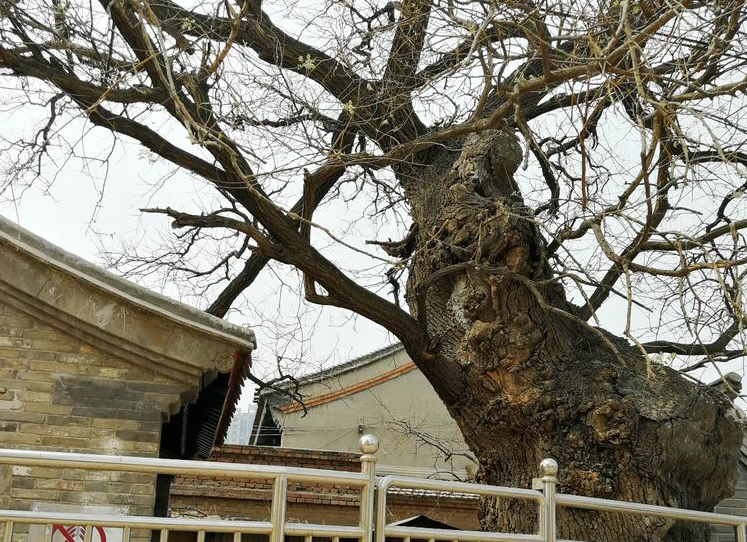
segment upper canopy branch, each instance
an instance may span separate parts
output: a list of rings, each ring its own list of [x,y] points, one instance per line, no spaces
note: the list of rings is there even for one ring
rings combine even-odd
[[[675,239],[667,239],[663,241],[649,241],[642,244],[641,251],[684,251],[702,248],[705,244],[715,240],[720,237],[727,235],[735,235],[737,231],[747,228],[747,220],[738,220],[732,223],[712,229],[696,237],[684,236],[679,236]]]
[[[410,101],[410,91],[415,87],[415,78],[413,77],[421,56],[426,35],[431,7],[431,0],[404,0],[401,5],[399,22],[397,24],[382,81],[382,91],[392,96],[394,104]]]
[[[152,129],[140,123],[109,110],[101,104],[101,88],[64,71],[62,67],[48,62],[37,62],[35,59],[12,54],[0,46],[0,68],[9,68],[18,73],[50,83],[70,97],[87,115],[90,121],[95,125],[132,138],[157,155],[167,157],[170,162],[221,186],[228,186],[230,182],[226,172],[221,168],[178,147]],[[133,89],[122,93],[112,91],[105,96],[113,96],[113,101],[124,96],[131,97],[137,90]],[[143,89],[143,97],[158,96],[163,99],[166,93],[150,89]]]
[[[8,49],[0,45],[0,68],[6,68],[12,70],[13,75],[33,78],[48,81],[61,88],[66,88],[71,93],[97,101],[102,100],[125,104],[147,103],[154,104],[162,103],[168,99],[168,95],[161,90],[143,86],[119,89],[112,86],[104,86],[82,80],[58,66],[38,61],[14,49]]]
[[[281,246],[273,244],[269,238],[254,226],[245,221],[235,219],[216,213],[204,215],[195,215],[178,211],[168,208],[144,208],[139,210],[146,213],[166,215],[173,219],[172,228],[181,228],[190,226],[198,228],[224,228],[241,232],[257,244],[257,249],[263,254],[278,259],[282,258],[284,252]]]
[[[705,344],[695,343],[691,344],[672,341],[654,341],[645,343],[642,345],[648,353],[670,353],[688,356],[699,355],[712,356],[724,353],[733,339],[738,335],[744,326],[744,322],[740,323],[736,319],[718,338],[710,343]]]
[[[163,21],[169,21],[179,24],[185,35],[200,39],[208,39],[224,43],[235,33],[235,43],[251,48],[265,62],[293,71],[311,79],[344,103],[350,101],[357,103],[361,95],[368,95],[366,81],[354,73],[349,68],[322,51],[292,37],[273,24],[269,17],[263,11],[254,9],[240,23],[236,32],[234,28],[234,21],[226,17],[212,16],[183,8],[170,0],[152,0],[150,4],[154,13]]]
[[[454,70],[462,64],[470,61],[478,49],[488,46],[493,43],[501,42],[508,39],[526,37],[519,25],[512,21],[490,21],[484,30],[480,29],[473,35],[466,38],[450,50],[440,54],[438,59],[419,70],[414,76],[415,87],[421,87]]]

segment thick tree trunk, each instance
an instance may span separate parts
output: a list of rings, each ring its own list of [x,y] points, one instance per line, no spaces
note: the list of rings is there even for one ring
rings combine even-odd
[[[408,286],[408,304],[435,339],[435,355],[457,367],[463,381],[461,398],[447,405],[481,464],[481,479],[487,483],[528,487],[542,457],[554,457],[561,466],[559,490],[566,493],[707,510],[732,493],[743,424],[729,400],[719,392],[687,380],[663,366],[648,375],[644,358],[625,342],[576,318],[558,282],[554,281],[544,254],[545,244],[527,213],[512,175],[521,161],[521,149],[513,136],[498,130],[465,138],[451,150],[441,150],[427,158],[427,165],[402,167],[397,174],[405,187],[419,231]],[[703,527],[610,514],[559,510],[560,538],[602,541],[707,540]],[[534,509],[514,502],[484,503],[483,527],[512,532],[534,532],[537,526]],[[430,375],[437,392],[450,397],[443,380]],[[428,376],[427,360],[417,360]]]

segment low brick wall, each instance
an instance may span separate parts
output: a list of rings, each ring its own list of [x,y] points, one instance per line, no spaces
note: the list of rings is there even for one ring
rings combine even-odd
[[[261,520],[269,520],[272,494],[272,484],[266,480],[219,479],[202,477],[176,477],[171,486],[170,508],[173,515],[187,514],[197,512],[227,518]],[[358,524],[360,493],[358,489],[336,485],[290,483],[288,489],[288,503],[286,517],[291,521],[344,525]],[[229,446],[214,450],[210,460],[235,463],[299,467],[356,472],[361,468],[358,454],[342,452],[257,446]],[[467,529],[477,528],[477,512],[476,501],[472,499],[391,495],[387,501],[391,520],[395,521],[421,514],[457,527]]]
[[[265,520],[270,519],[270,507],[272,496],[272,484],[270,480],[250,480],[239,478],[217,478],[206,476],[176,477],[171,486],[170,508],[176,513],[196,510],[223,517]],[[332,485],[290,482],[287,493],[288,510],[286,515],[289,520],[310,520],[324,515],[327,520],[323,523],[344,524],[357,521],[359,492],[356,488]],[[355,472],[360,470],[359,456],[351,453],[287,449],[256,446],[237,446],[229,445],[213,451],[211,460],[221,462],[298,467]],[[337,511],[333,514],[327,513],[330,506]]]
[[[210,459],[214,461],[236,463],[274,465],[335,470],[356,472],[360,470],[360,456],[354,453],[333,451],[300,449],[260,446],[228,445],[214,449]]]

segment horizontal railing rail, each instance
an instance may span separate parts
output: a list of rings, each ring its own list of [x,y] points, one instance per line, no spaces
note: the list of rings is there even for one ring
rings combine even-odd
[[[94,516],[90,514],[34,511],[13,511],[5,510],[0,512],[0,521],[11,522],[16,524],[39,525],[57,524],[121,528],[159,530],[165,529],[196,532],[201,531],[223,533],[270,534],[273,529],[272,522],[231,520],[219,520],[204,518],[172,518],[141,516],[109,515],[99,514]],[[303,527],[315,527],[304,523]]]
[[[747,525],[747,517],[737,516],[719,513],[669,507],[630,502],[563,494],[557,494],[555,501],[557,506],[586,509],[601,511],[622,513],[696,522],[733,526]]]
[[[221,520],[202,518],[172,518],[141,516],[110,515],[52,512],[2,510],[0,514],[0,522],[31,525],[50,525],[54,524],[77,525],[88,527],[109,527],[126,529],[170,530],[195,532],[257,534],[271,535],[274,528],[273,522],[261,521],[231,520]],[[302,523],[286,523],[284,533],[289,536],[337,538],[362,538],[366,533],[359,527]]]
[[[717,513],[638,503],[564,494],[556,494],[554,501],[555,505],[561,507],[591,510],[603,512],[613,512],[641,516],[702,523],[735,527],[736,533],[736,542],[747,542],[747,517]],[[560,540],[557,542],[575,542],[568,540]]]
[[[533,501],[537,503],[539,511],[544,507],[546,500],[542,492],[535,490],[449,481],[436,480],[390,475],[382,478],[377,485],[376,526],[376,542],[384,542],[388,538],[402,538],[406,540],[413,538],[424,539],[432,541],[498,542],[519,541],[543,541],[541,534],[496,533],[481,531],[453,530],[419,527],[407,527],[387,523],[387,494],[391,488],[420,490],[506,498]]]
[[[154,474],[191,475],[246,478],[251,479],[275,479],[283,475],[292,481],[327,482],[334,484],[345,483],[355,487],[364,487],[368,482],[368,476],[360,472],[338,471],[296,467],[229,463],[123,456],[4,449],[0,449],[0,464],[94,470],[100,470]]]
[[[361,472],[353,472],[276,466],[69,453],[0,449],[0,465],[175,475],[256,480],[271,480],[272,490],[269,520],[235,520],[181,517],[157,517],[46,511],[0,510],[0,527],[3,531],[1,542],[14,542],[16,533],[20,540],[39,541],[22,538],[25,531],[15,529],[22,526],[44,525],[47,535],[58,525],[86,527],[84,542],[96,542],[92,537],[93,528],[121,528],[121,541],[130,542],[133,530],[154,531],[161,542],[168,542],[170,532],[196,532],[196,542],[205,542],[207,533],[233,533],[233,542],[241,542],[243,534],[268,536],[268,542],[284,542],[285,536],[300,537],[306,542],[315,542],[314,538],[340,542],[343,538],[363,542],[384,542],[388,539],[423,540],[430,542],[574,542],[557,539],[556,507],[592,510],[734,527],[737,542],[747,542],[747,516],[741,516],[556,493],[558,465],[553,459],[544,459],[540,465],[542,490],[517,488],[395,475],[384,476],[376,483],[374,454],[379,446],[375,437],[366,434],[361,440]],[[415,491],[412,496],[423,496],[417,491],[434,492],[438,497],[489,496],[533,502],[537,506],[538,528],[536,533],[509,533],[418,527],[387,523],[388,494],[394,489]],[[354,525],[329,525],[286,521],[288,482],[310,482],[314,484],[354,488],[360,491],[358,524]]]

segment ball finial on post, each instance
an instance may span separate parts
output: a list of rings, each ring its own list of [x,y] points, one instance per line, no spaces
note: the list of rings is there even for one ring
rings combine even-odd
[[[540,535],[545,542],[557,542],[556,508],[555,495],[556,490],[558,467],[557,461],[551,458],[545,458],[540,462],[541,484],[545,500],[540,509]]]
[[[558,463],[554,459],[550,458],[546,458],[541,461],[540,466],[540,472],[544,478],[544,476],[548,476],[555,477],[558,472]]]
[[[362,454],[360,457],[361,467],[361,473],[367,476],[367,482],[361,491],[360,514],[360,526],[366,534],[361,538],[361,542],[373,542],[374,506],[374,499],[376,483],[376,468],[375,470],[376,459],[375,454],[379,448],[379,440],[375,435],[369,434],[363,434],[359,440],[359,447]]]
[[[374,454],[378,451],[379,447],[379,442],[378,438],[374,435],[370,434],[365,434],[360,437],[359,441],[359,445],[360,451],[364,454]]]

